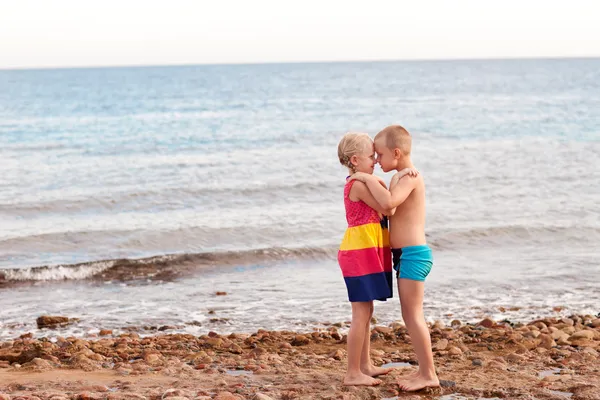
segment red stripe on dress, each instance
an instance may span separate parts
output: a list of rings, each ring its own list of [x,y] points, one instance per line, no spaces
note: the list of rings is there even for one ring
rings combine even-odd
[[[366,275],[375,273],[388,272],[392,271],[391,259],[390,250],[389,248],[374,248],[340,251],[338,253],[338,261],[344,277],[353,277]]]

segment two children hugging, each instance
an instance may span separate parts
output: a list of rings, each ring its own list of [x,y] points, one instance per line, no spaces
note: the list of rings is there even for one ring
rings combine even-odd
[[[434,364],[429,331],[423,313],[424,282],[433,264],[432,252],[426,243],[424,227],[425,221],[425,187],[423,178],[414,167],[411,158],[412,136],[401,126],[396,125],[385,128],[372,139],[365,133],[347,133],[338,144],[338,159],[350,172],[344,188],[344,203],[348,225],[338,253],[338,261],[343,274],[352,308],[352,319],[347,341],[348,349],[348,369],[343,383],[347,385],[378,385],[382,382],[374,377],[388,373],[390,369],[373,366],[370,357],[370,323],[373,312],[373,300],[384,301],[393,296],[392,281],[392,264],[396,275],[403,319],[410,335],[419,365],[418,372],[401,377],[398,383],[401,389],[410,391],[439,386]],[[391,180],[389,190],[381,179],[373,174],[374,166],[378,162],[384,172],[397,171]]]

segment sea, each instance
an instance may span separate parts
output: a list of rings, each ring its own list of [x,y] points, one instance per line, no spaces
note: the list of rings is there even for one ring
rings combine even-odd
[[[36,337],[71,336],[90,337],[102,330],[153,332],[253,332],[259,329],[310,331],[350,320],[350,306],[336,255],[346,225],[342,192],[347,172],[337,161],[337,144],[346,131],[374,134],[390,124],[402,124],[413,136],[413,161],[425,179],[427,190],[427,239],[434,252],[435,264],[425,286],[425,315],[428,320],[475,322],[485,317],[518,322],[541,317],[600,313],[600,58],[310,63],[18,70],[0,70],[0,341],[31,332]],[[378,325],[402,320],[397,292],[394,298],[374,305]],[[36,318],[42,315],[62,315],[79,321],[57,330],[37,329]],[[376,167],[376,174],[388,181],[392,177]]]

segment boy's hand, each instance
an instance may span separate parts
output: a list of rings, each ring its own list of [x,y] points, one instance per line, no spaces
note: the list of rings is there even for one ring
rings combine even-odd
[[[408,175],[412,177],[415,177],[419,175],[419,171],[417,169],[413,168],[406,168],[402,170],[397,172],[392,178],[390,182],[390,188],[392,188],[400,179],[406,175]]]

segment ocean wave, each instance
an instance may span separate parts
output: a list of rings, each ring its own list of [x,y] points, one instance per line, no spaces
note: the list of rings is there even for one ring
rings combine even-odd
[[[169,280],[193,271],[209,267],[228,265],[248,265],[281,260],[331,258],[335,256],[337,248],[320,248],[309,247],[305,248],[269,248],[235,251],[221,251],[187,254],[174,254],[162,255],[138,259],[130,259],[126,258],[71,264],[48,265],[25,268],[0,269],[0,286],[21,282],[76,280],[95,279],[105,281],[125,281],[142,279],[161,280]]]
[[[432,247],[440,249],[453,248],[457,246],[466,247],[470,245],[493,244],[511,244],[520,243],[532,245],[542,243],[554,242],[558,240],[569,243],[582,244],[595,241],[594,239],[600,238],[600,227],[594,226],[557,226],[549,226],[507,225],[506,226],[484,227],[459,230],[440,231],[429,234],[429,242]]]

